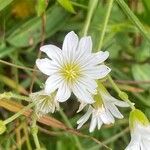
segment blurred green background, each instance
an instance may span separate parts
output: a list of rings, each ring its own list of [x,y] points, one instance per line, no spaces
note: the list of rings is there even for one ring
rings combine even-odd
[[[5,63],[8,62],[20,66],[33,68],[36,60],[41,42],[44,39],[45,44],[51,43],[61,47],[64,37],[69,31],[73,30],[81,37],[87,23],[87,14],[89,14],[93,3],[97,3],[94,8],[88,31],[88,35],[92,36],[93,44],[93,51],[99,51],[97,49],[103,27],[105,16],[108,6],[109,0],[57,0],[59,1],[51,0],[47,1],[43,0],[0,0],[0,89],[1,93],[7,91],[13,91],[17,93],[26,94],[29,92],[32,78],[32,72],[27,69],[20,69]],[[112,70],[111,74],[121,90],[123,90],[127,92],[131,100],[135,103],[136,107],[142,110],[148,117],[150,120],[150,18],[150,4],[149,0],[114,0],[112,9],[102,47],[103,52],[106,50],[110,52],[109,60],[107,60],[107,64]],[[49,150],[105,150],[107,148],[95,142],[89,137],[81,137],[72,133],[69,133],[58,128],[52,128],[39,124],[41,129],[39,132],[39,138],[42,145]],[[99,131],[97,130],[89,135],[87,123],[80,131],[84,134],[94,137],[114,150],[123,150],[128,144],[130,140],[128,125],[129,108],[120,110],[124,113],[125,118],[121,120],[117,120],[114,125],[106,126],[104,125]],[[28,132],[28,128],[26,124],[24,126],[25,118],[21,117],[20,119],[10,124],[6,133],[0,136],[0,150],[10,150],[17,149],[21,150],[34,149],[34,144],[31,136]],[[76,128],[76,122],[84,113],[75,114],[79,104],[78,104],[73,96],[72,99],[61,105],[65,113],[57,113],[50,115],[71,127]],[[41,73],[37,73],[34,86],[33,91],[39,90],[42,83],[46,79]],[[0,115],[1,119],[7,118],[14,113],[12,113],[0,107]],[[115,93],[110,84],[106,82],[105,84],[108,88],[111,94],[118,98],[117,94]],[[27,136],[24,136],[24,129]],[[18,129],[19,126],[21,130]]]

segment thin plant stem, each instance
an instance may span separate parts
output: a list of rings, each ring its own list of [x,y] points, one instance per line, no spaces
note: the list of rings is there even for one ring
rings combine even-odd
[[[26,138],[26,145],[28,150],[32,150],[31,144],[29,139],[28,130],[27,131],[28,126],[25,122],[23,125],[23,128],[24,134]]]
[[[21,115],[26,111],[35,105],[35,103],[30,103],[30,104],[26,106],[15,114],[9,118],[4,121],[4,123],[5,125],[11,122],[17,118]]]
[[[108,7],[106,13],[106,14],[102,28],[102,30],[99,43],[98,46],[98,48],[96,49],[101,50],[104,38],[106,31],[107,26],[109,19],[111,11],[113,6],[113,1],[115,0],[109,0]]]
[[[36,149],[40,149],[41,147],[39,142],[38,135],[37,136],[38,132],[38,128],[36,122],[37,124],[37,117],[35,113],[33,115],[33,120],[31,128],[32,134],[36,148]]]
[[[148,33],[145,29],[143,25],[140,21],[128,6],[124,0],[115,0],[122,9],[127,16],[132,22],[132,23],[136,25],[136,26],[144,37],[150,42],[150,38]]]
[[[45,30],[46,20],[46,16],[44,12],[41,17],[42,24],[41,29],[41,42],[40,47],[44,45],[45,36],[45,32],[46,28]],[[32,77],[30,88],[30,93],[32,93],[32,91],[36,77],[36,72],[34,71],[33,70]],[[41,56],[41,52],[39,49],[37,57],[38,58],[42,57]],[[34,70],[36,70],[36,65],[34,65]]]
[[[86,5],[80,4],[76,2],[72,2],[74,1],[70,2],[75,6],[85,9],[89,9],[88,8]]]
[[[18,65],[4,61],[5,60],[0,60],[0,63],[2,63],[6,65],[7,65],[20,69],[25,70],[34,71],[38,72],[38,70],[35,70],[31,68]]]
[[[108,79],[109,81],[112,85],[115,90],[118,94],[120,98],[128,103],[131,108],[131,109],[135,109],[135,108],[134,104],[130,101],[127,94],[121,91],[110,75],[108,75]]]
[[[65,122],[67,124],[69,128],[73,128],[70,122],[67,117],[61,109],[60,108],[60,112],[59,110],[60,114]],[[73,137],[79,150],[83,150],[83,148],[77,136],[73,135]]]
[[[89,3],[89,8],[88,6],[89,9],[85,23],[83,29],[83,36],[86,36],[89,28],[92,17],[95,9],[98,3],[98,0],[90,0]]]
[[[0,95],[1,100],[3,98],[10,99],[11,98],[23,100],[25,101],[29,101],[29,97],[17,94],[10,92],[5,92],[1,94]]]

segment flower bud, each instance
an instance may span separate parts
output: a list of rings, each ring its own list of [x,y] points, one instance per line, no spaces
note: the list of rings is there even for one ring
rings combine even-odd
[[[130,112],[129,123],[131,129],[133,129],[134,128],[136,123],[139,123],[143,125],[143,126],[147,126],[150,125],[148,118],[147,118],[143,112],[137,109],[135,109]]]

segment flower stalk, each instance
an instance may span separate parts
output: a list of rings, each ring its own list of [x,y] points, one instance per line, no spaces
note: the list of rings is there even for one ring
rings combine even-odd
[[[29,98],[26,96],[19,95],[11,92],[5,92],[1,94],[0,95],[0,99],[7,98],[5,99],[15,98],[13,99],[18,99],[22,100],[29,101]]]
[[[9,118],[4,121],[4,123],[5,125],[11,122],[17,118],[21,115],[26,111],[35,105],[35,103],[30,103],[30,104],[26,106],[15,114]]]
[[[91,0],[89,2],[89,9],[85,23],[83,29],[83,36],[86,36],[90,25],[91,19],[93,15],[93,13],[98,3],[98,0],[93,0],[95,1]]]
[[[33,117],[33,121],[31,127],[31,131],[34,141],[35,145],[37,150],[40,150],[41,148],[38,137],[37,133],[38,135],[38,128],[36,122],[37,124],[37,116],[34,112]]]
[[[123,100],[127,102],[132,110],[136,109],[135,108],[134,104],[130,101],[127,94],[119,89],[119,88],[110,75],[108,75],[108,79],[111,84],[116,92],[117,92],[119,97]]]
[[[108,23],[111,11],[113,6],[113,1],[115,0],[109,0],[108,3],[108,7],[106,11],[106,15],[104,21],[104,23],[102,27],[102,30],[99,43],[98,46],[98,50],[101,50],[104,38],[106,32],[106,28]]]

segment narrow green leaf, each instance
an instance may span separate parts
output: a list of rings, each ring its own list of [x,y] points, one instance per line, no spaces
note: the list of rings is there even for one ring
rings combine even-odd
[[[150,12],[150,1],[148,0],[142,0],[142,2],[146,10],[146,11]]]
[[[37,15],[40,16],[44,13],[47,7],[47,1],[45,0],[38,0],[37,2],[36,9]]]
[[[135,64],[137,65],[133,65],[132,68],[132,74],[135,80],[138,81],[149,81],[150,77],[150,65],[149,64],[145,64],[141,65]],[[150,88],[150,84],[140,84],[140,87],[142,87],[146,89]]]
[[[136,16],[135,14],[134,16],[134,14],[128,6],[124,1],[125,0],[116,0],[116,1],[125,13],[128,17],[133,23],[134,24],[135,24],[143,36],[150,42],[150,38],[142,23],[140,21]]]
[[[16,47],[26,47],[37,44],[39,41],[40,43],[41,31],[41,20],[39,17],[35,17],[24,24],[13,32],[7,39],[8,42],[12,45]],[[65,24],[65,20],[68,18],[68,13],[65,13],[63,9],[59,7],[55,6],[54,7],[49,9],[46,13],[46,33],[46,38],[51,36],[56,32]]]
[[[75,12],[74,8],[71,2],[69,1],[71,0],[57,0],[58,2],[63,8],[72,13],[76,13]]]
[[[0,0],[0,12],[2,10],[12,2],[14,0]]]

